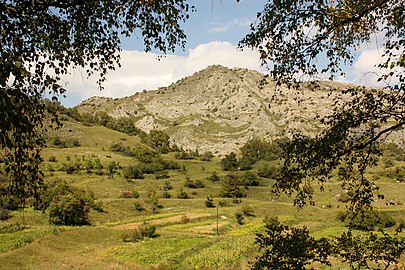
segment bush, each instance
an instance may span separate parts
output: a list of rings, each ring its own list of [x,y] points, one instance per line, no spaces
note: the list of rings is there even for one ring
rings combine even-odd
[[[191,199],[191,198],[188,194],[187,192],[182,189],[180,189],[180,191],[178,193],[177,198],[182,199]]]
[[[39,210],[45,211],[50,205],[53,201],[55,197],[60,195],[75,194],[76,197],[81,197],[85,201],[87,205],[92,206],[94,205],[94,198],[83,190],[70,186],[65,181],[59,180],[54,180],[56,181],[51,181],[45,184],[44,189],[41,191],[39,200],[34,202],[34,209]]]
[[[218,176],[216,172],[212,172],[212,173],[208,178],[207,176],[207,180],[209,180],[213,182],[216,182],[220,181],[220,177]]]
[[[247,196],[246,191],[246,190],[240,187],[240,182],[237,176],[233,174],[229,174],[231,175],[227,175],[227,177],[224,181],[222,185],[222,190],[221,188],[220,195],[221,197],[234,198],[242,198]]]
[[[375,229],[391,227],[395,225],[394,219],[385,212],[381,212],[374,210],[365,209],[361,209],[360,211],[346,213],[342,212],[338,213],[338,219],[343,222],[349,227],[355,229],[369,231],[371,231]]]
[[[2,221],[10,219],[12,217],[11,212],[10,210],[4,208],[0,208],[0,220]]]
[[[166,190],[165,189],[162,193],[162,198],[167,198],[168,199],[172,197],[170,193]]]
[[[166,179],[170,178],[170,177],[166,171],[161,171],[163,172],[156,172],[155,175],[155,179],[158,180],[162,179]]]
[[[125,156],[134,156],[134,154],[130,148],[131,147],[125,146],[121,143],[115,143],[110,146],[111,151],[119,153]]]
[[[137,212],[141,212],[145,210],[145,209],[141,203],[137,201],[135,202],[134,203],[134,207]]]
[[[205,206],[208,208],[215,208],[215,205],[213,199],[209,197],[207,197],[207,200],[205,202]]]
[[[138,167],[134,166],[129,166],[125,168],[122,173],[123,173],[124,180],[125,179],[144,179],[144,177],[143,173]]]
[[[185,183],[185,187],[186,187],[194,189],[204,188],[205,186],[205,184],[200,180],[193,181],[188,177],[187,176]]]
[[[172,185],[171,185],[170,181],[165,181],[165,184],[163,188],[164,191],[168,191],[173,189]]]
[[[132,230],[128,230],[123,233],[122,238],[124,242],[135,242],[142,241],[145,237],[150,238],[154,238],[158,236],[156,232],[156,226],[146,222],[145,222],[137,228]]]
[[[139,196],[140,196],[138,191],[134,190],[132,191],[125,191],[121,192],[121,197],[126,198],[139,198]]]
[[[17,232],[25,229],[26,228],[25,226],[18,223],[9,223],[0,226],[0,234],[5,234]]]
[[[148,174],[152,174],[165,170],[165,166],[158,160],[155,162],[146,163],[142,162],[140,165],[140,168],[142,172]]]
[[[249,217],[253,217],[255,216],[254,211],[252,208],[253,207],[248,206],[244,206],[243,208],[242,206],[241,212],[242,212],[244,216]]]
[[[227,155],[222,159],[220,163],[224,171],[228,171],[237,170],[239,165],[238,160],[237,162],[236,154],[233,152],[231,152],[231,153]]]
[[[200,156],[200,160],[203,161],[211,161],[214,156],[212,152],[208,151],[209,152],[205,152]]]
[[[246,171],[241,177],[241,182],[246,186],[259,186],[260,182],[260,180],[257,175],[253,172],[249,171]]]
[[[67,225],[71,226],[80,225],[89,225],[89,219],[88,214],[90,210],[89,206],[84,199],[80,197],[76,194],[68,194],[66,195],[59,195],[53,198],[53,200],[49,207],[49,219],[50,223],[58,225]]]
[[[261,177],[265,178],[274,179],[278,177],[280,172],[280,168],[278,165],[274,165],[269,163],[265,163],[258,168],[258,170],[257,174]]]
[[[57,161],[55,156],[50,156],[48,159],[49,162],[56,162]]]
[[[243,225],[244,223],[244,218],[243,213],[239,212],[236,212],[235,215],[236,220],[239,225]]]

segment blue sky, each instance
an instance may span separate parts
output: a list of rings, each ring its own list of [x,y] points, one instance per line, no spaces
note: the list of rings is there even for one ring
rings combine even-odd
[[[242,67],[265,72],[266,69],[260,66],[260,62],[256,52],[248,49],[241,51],[237,49],[237,43],[248,33],[250,24],[255,22],[256,14],[263,9],[266,0],[242,0],[238,3],[234,0],[193,0],[188,3],[195,5],[197,10],[183,26],[187,36],[187,44],[185,50],[178,49],[174,54],[170,54],[158,61],[159,52],[144,53],[142,41],[134,36],[123,40],[123,51],[121,55],[121,68],[109,73],[103,91],[99,91],[96,83],[97,77],[87,79],[82,70],[74,70],[71,75],[63,79],[67,84],[67,98],[62,98],[60,102],[69,107],[76,105],[85,99],[93,96],[122,97],[130,95],[143,90],[153,90],[159,87],[166,86],[182,78],[213,64],[219,64],[229,67]],[[342,81],[347,81],[359,84],[373,84],[376,79],[367,77],[367,73],[374,64],[378,55],[374,44],[363,46],[358,52],[359,57],[352,68],[346,68],[347,74],[346,78],[338,78]]]

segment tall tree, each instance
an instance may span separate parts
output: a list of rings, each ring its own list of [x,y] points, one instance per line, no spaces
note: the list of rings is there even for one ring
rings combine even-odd
[[[47,110],[43,101],[45,94],[51,94],[55,100],[66,91],[60,78],[80,66],[88,76],[97,75],[100,88],[109,70],[113,70],[119,62],[119,53],[121,49],[121,39],[136,32],[142,39],[146,52],[154,49],[163,52],[172,51],[179,47],[184,47],[186,36],[179,24],[188,19],[190,13],[194,8],[182,0],[130,0],[120,1],[114,0],[74,1],[60,0],[12,0],[0,2],[0,9],[0,143],[2,159],[5,163],[5,172],[10,180],[10,191],[23,199],[36,194],[43,181],[39,170],[40,156],[40,149],[43,144],[41,133],[46,126],[43,121]]]
[[[375,155],[379,153],[379,142],[392,132],[402,129],[405,125],[404,53],[405,39],[405,1],[387,0],[369,0],[357,1],[335,0],[275,0],[268,1],[263,11],[257,14],[257,21],[251,25],[251,32],[240,42],[240,46],[246,46],[258,49],[262,63],[268,67],[271,75],[280,85],[284,83],[291,87],[300,87],[300,82],[305,78],[327,77],[331,80],[343,74],[343,66],[353,64],[358,49],[363,44],[371,41],[374,36],[380,36],[382,62],[378,66],[381,70],[378,80],[384,82],[386,87],[372,91],[361,87],[352,87],[340,95],[341,100],[336,100],[333,113],[320,120],[326,127],[321,133],[311,139],[299,133],[295,134],[292,141],[286,147],[285,160],[280,179],[275,185],[276,190],[295,195],[295,204],[302,206],[312,199],[314,189],[308,187],[315,180],[322,184],[330,178],[333,171],[339,167],[343,171],[350,172],[343,183],[344,187],[354,192],[351,203],[354,209],[371,205],[378,193],[378,187],[364,175],[367,167],[376,164]]]

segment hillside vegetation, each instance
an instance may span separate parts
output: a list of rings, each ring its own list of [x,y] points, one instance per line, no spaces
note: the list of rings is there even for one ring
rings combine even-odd
[[[316,91],[307,89],[299,94],[276,91],[271,82],[260,84],[261,75],[257,72],[213,66],[182,80],[171,86],[121,99],[93,98],[72,109],[49,103],[59,111],[63,126],[46,134],[46,145],[41,166],[45,181],[45,190],[41,192],[41,200],[22,203],[13,198],[5,198],[1,193],[8,183],[8,179],[0,175],[0,269],[249,269],[259,252],[257,235],[265,236],[265,228],[278,228],[280,222],[286,226],[307,230],[316,241],[324,237],[331,240],[350,229],[353,235],[383,235],[377,230],[384,229],[387,234],[403,240],[405,219],[405,153],[401,146],[401,132],[391,138],[399,144],[386,143],[376,165],[366,173],[380,188],[379,192],[385,196],[374,203],[375,211],[365,210],[356,216],[346,215],[345,207],[352,194],[341,187],[348,171],[336,171],[331,181],[324,184],[322,193],[317,185],[307,187],[315,190],[315,205],[298,210],[288,196],[274,194],[271,187],[278,175],[281,162],[282,144],[289,140],[288,130],[299,129],[310,135],[320,128],[314,118],[317,113],[327,114],[332,102],[333,91],[340,91],[346,86],[321,82],[325,89]],[[336,254],[332,259],[333,267],[310,264],[317,269],[350,269],[349,263]],[[18,204],[34,206],[19,209]],[[269,241],[278,240],[276,232]]]

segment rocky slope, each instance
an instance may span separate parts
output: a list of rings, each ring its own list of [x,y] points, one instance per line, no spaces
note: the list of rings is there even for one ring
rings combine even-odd
[[[271,140],[278,137],[287,136],[294,130],[299,130],[310,135],[321,128],[316,116],[330,113],[334,96],[351,85],[332,82],[321,82],[319,88],[313,89],[308,86],[301,91],[289,90],[283,86],[277,87],[274,82],[258,72],[238,68],[230,69],[220,66],[211,66],[169,86],[152,91],[146,91],[127,97],[118,99],[94,97],[84,101],[77,107],[79,111],[91,113],[103,111],[114,117],[128,116],[132,118],[136,126],[147,132],[153,129],[165,130],[170,136],[172,142],[186,149],[196,150],[200,152],[211,151],[219,156],[236,150],[252,137],[259,137]]]

